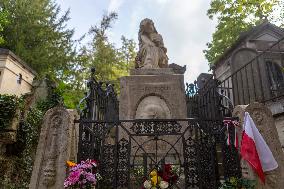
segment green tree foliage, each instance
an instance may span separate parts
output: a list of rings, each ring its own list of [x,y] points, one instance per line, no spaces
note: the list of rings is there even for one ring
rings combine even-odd
[[[112,24],[117,18],[117,14],[113,13],[103,16],[101,22],[90,29],[89,35],[92,40],[86,45],[80,45],[81,39],[77,40],[77,44],[72,38],[74,31],[66,28],[66,24],[69,19],[69,11],[62,13],[57,3],[53,0],[1,0],[0,3],[1,10],[8,12],[7,17],[9,24],[4,27],[2,32],[5,43],[0,46],[11,50],[39,73],[39,77],[48,74],[51,78],[56,79],[59,84],[59,89],[63,96],[65,105],[70,108],[75,108],[79,101],[83,96],[83,91],[85,91],[85,82],[89,76],[91,68],[95,67],[97,79],[103,81],[109,81],[113,83],[117,83],[119,77],[128,74],[129,69],[134,65],[135,51],[136,45],[134,41],[122,36],[122,45],[120,49],[110,42],[107,35],[112,26]],[[76,50],[79,43],[78,52]]]
[[[103,15],[100,23],[92,27],[91,28],[88,34],[91,38],[91,40],[87,45],[83,45],[77,54],[76,58],[72,64],[72,69],[68,70],[68,74],[66,74],[64,80],[67,82],[61,82],[59,86],[64,91],[63,95],[65,104],[67,105],[67,107],[73,108],[78,105],[79,101],[83,96],[83,91],[85,91],[85,83],[90,75],[90,69],[95,67],[96,71],[96,78],[98,81],[109,82],[115,85],[115,89],[119,92],[118,83],[118,78],[122,76],[128,75],[130,68],[134,67],[134,63],[136,54],[136,44],[133,39],[128,39],[123,36],[121,37],[122,43],[121,47],[116,47],[109,39],[107,35],[109,31],[112,27],[112,23],[117,19],[118,15],[114,12],[107,15]]]
[[[4,45],[0,46],[10,49],[34,69],[41,75],[48,73],[54,76],[61,77],[64,71],[69,69],[69,64],[73,59],[75,54],[72,41],[73,31],[66,28],[66,23],[69,18],[69,11],[62,14],[59,6],[52,0],[1,0],[0,5],[4,11],[8,13],[9,24],[3,29],[3,37],[5,41]]]
[[[117,79],[125,70],[121,63],[119,59],[118,52],[113,43],[110,42],[107,35],[107,31],[112,27],[112,22],[116,20],[118,15],[113,12],[108,15],[104,15],[99,25],[100,26],[95,26],[91,28],[89,33],[92,37],[92,41],[90,47],[87,51],[86,55],[88,58],[87,63],[89,68],[95,67],[97,71],[97,76],[99,80],[106,81],[112,81]]]
[[[123,67],[128,74],[130,70],[130,69],[134,68],[135,64],[135,58],[137,53],[136,50],[136,44],[133,39],[128,39],[124,36],[121,37],[122,43],[122,45],[120,49],[118,49],[118,54],[120,62],[120,66],[124,66]]]
[[[8,13],[2,9],[1,5],[0,8],[0,45],[4,43],[3,35],[2,31],[3,33],[4,28],[9,22],[7,17],[8,15]]]
[[[114,44],[110,42],[107,35],[108,31],[112,26],[111,24],[116,20],[118,15],[114,12],[107,15],[104,15],[99,25],[95,26],[91,28],[89,34],[93,37],[89,47],[85,47],[84,49],[86,57],[85,56],[88,69],[93,67],[96,68],[96,75],[98,80],[104,81],[108,81],[113,83],[117,82],[119,77],[127,75],[130,68],[134,67],[134,64],[136,52],[135,49],[136,45],[134,41],[127,38],[123,36],[121,37],[122,43],[121,48],[116,48]]]
[[[283,16],[284,12],[283,6],[284,0],[211,0],[210,8],[207,13],[210,19],[217,18],[218,22],[216,29],[212,36],[212,41],[207,44],[208,49],[204,50],[205,56],[210,64],[214,64],[217,59],[236,41],[239,36],[241,32],[247,31],[250,27],[254,26],[259,23],[264,19],[269,19],[270,21],[279,22]]]

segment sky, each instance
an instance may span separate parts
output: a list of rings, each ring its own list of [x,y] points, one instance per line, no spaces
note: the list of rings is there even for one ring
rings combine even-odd
[[[193,82],[201,72],[208,72],[209,67],[202,51],[206,48],[206,43],[211,41],[211,36],[215,29],[216,22],[209,19],[206,14],[208,8],[211,0],[55,0],[61,7],[63,11],[70,9],[70,19],[67,26],[75,29],[75,34],[74,38],[77,39],[89,31],[90,27],[99,24],[103,14],[114,11],[118,13],[118,18],[113,24],[113,26],[109,33],[109,40],[118,47],[121,45],[121,36],[123,35],[129,39],[134,39],[138,44],[138,33],[140,21],[145,18],[149,18],[154,21],[156,29],[163,37],[164,43],[168,50],[169,63],[174,63],[187,66],[187,70],[185,74],[185,82]]]

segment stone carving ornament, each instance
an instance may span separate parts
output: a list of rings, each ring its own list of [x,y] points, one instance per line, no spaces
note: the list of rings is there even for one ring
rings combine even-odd
[[[135,67],[138,68],[148,69],[163,68],[167,68],[168,66],[168,58],[166,54],[167,53],[167,49],[165,48],[162,36],[158,33],[156,29],[152,20],[147,18],[143,20],[142,20],[140,24],[139,35],[138,34],[139,46],[139,50],[136,58],[136,62]]]

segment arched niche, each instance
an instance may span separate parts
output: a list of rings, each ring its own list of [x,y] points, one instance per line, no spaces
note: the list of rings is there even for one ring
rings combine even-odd
[[[143,99],[140,102],[136,110],[135,119],[170,119],[172,116],[169,108],[165,101],[161,98],[157,96],[148,96]]]

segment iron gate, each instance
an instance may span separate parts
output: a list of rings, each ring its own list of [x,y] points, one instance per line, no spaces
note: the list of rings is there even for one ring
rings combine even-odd
[[[154,170],[161,170],[166,165],[170,164],[175,170],[178,177],[178,181],[171,184],[170,188],[192,188],[209,189],[218,188],[220,181],[230,177],[240,177],[240,171],[238,151],[234,146],[228,144],[226,136],[228,131],[233,135],[235,131],[231,126],[225,127],[222,119],[191,118],[185,119],[172,119],[162,120],[154,119],[150,120],[146,119],[140,120],[118,120],[118,103],[112,85],[96,82],[92,73],[92,77],[88,82],[89,92],[83,100],[81,104],[86,103],[82,110],[79,122],[79,141],[78,160],[91,159],[96,159],[99,163],[98,170],[103,178],[98,184],[97,188],[101,189],[120,188],[125,188],[134,189],[141,188],[145,179],[149,177],[150,172]],[[228,120],[235,120],[234,118],[225,118]],[[232,136],[230,144],[234,143]]]

